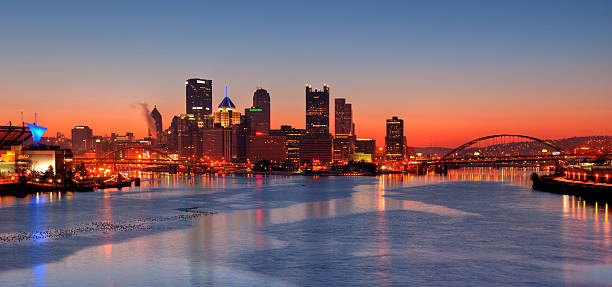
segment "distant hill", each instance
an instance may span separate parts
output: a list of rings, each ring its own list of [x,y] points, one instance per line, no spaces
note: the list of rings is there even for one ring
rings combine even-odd
[[[439,147],[415,147],[416,153],[422,153],[424,157],[425,156],[427,157],[437,155],[444,155],[451,151],[452,150],[451,148]]]

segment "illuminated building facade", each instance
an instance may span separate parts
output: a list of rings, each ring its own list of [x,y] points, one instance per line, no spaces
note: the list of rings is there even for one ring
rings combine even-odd
[[[306,88],[306,132],[310,134],[329,134],[329,86],[326,84],[323,85],[323,90],[315,89],[313,90],[311,85],[307,83]]]
[[[300,157],[300,143],[303,136],[306,132],[305,129],[299,129],[293,128],[288,125],[282,125],[280,129],[270,130],[270,135],[275,136],[284,136],[286,140],[285,151],[286,149],[286,158],[294,162],[295,163],[299,163]]]
[[[357,153],[350,154],[349,157],[349,161],[358,162],[366,162],[368,163],[372,162],[372,154],[359,153],[355,152]]]
[[[266,130],[265,125],[265,114],[262,109],[253,107],[245,109],[245,117],[247,129],[247,135],[267,135],[270,129]]]
[[[354,135],[354,127],[352,115],[352,105],[346,102],[345,98],[335,98],[335,133],[336,137],[349,136]]]
[[[284,162],[286,159],[286,138],[282,136],[256,135],[254,136],[249,136],[249,142],[247,146],[247,159],[252,163],[256,163],[257,161],[264,160],[274,161],[280,163]]]
[[[207,162],[231,162],[236,158],[237,154],[236,138],[235,129],[229,128],[215,128],[211,129],[206,129],[202,130],[202,136],[203,140],[202,147],[203,152],[202,155],[202,159]]]
[[[350,154],[354,153],[354,136],[349,136],[347,137],[335,137],[333,140],[333,161],[340,163],[347,163],[349,158]]]
[[[269,134],[270,128],[270,94],[264,89],[260,88],[255,91],[253,98],[253,106],[249,109],[247,109],[248,113],[248,117],[250,122],[250,135],[262,134],[266,135]]]
[[[404,125],[404,121],[395,116],[390,119],[386,119],[386,126],[385,149],[386,159],[390,161],[401,161],[404,159],[405,149]]]
[[[76,126],[71,130],[72,150],[75,154],[83,154],[87,152],[93,148],[93,133],[92,129],[87,126]]]
[[[355,153],[371,154],[375,154],[376,152],[376,142],[374,139],[368,138],[364,138],[360,139],[356,139],[355,146]]]
[[[212,114],[212,80],[194,78],[186,80],[186,114],[193,114],[199,127],[201,128],[205,126],[206,116]]]
[[[306,84],[306,135],[303,136],[300,143],[300,162],[303,164],[310,164],[314,166],[320,166],[330,164],[332,160],[333,146],[333,139],[329,131],[329,86],[325,83],[322,90],[316,89],[313,90],[311,84]]]
[[[232,101],[226,96],[219,105],[217,110],[214,114],[214,123],[215,127],[221,127],[225,128],[237,125],[239,125],[241,121],[241,114],[236,109],[236,107]]]
[[[352,105],[347,103],[344,98],[335,98],[335,135],[333,149],[333,154],[334,162],[341,162],[345,163],[348,162],[349,154],[354,153],[355,136],[354,135],[354,124],[352,120]]]
[[[331,164],[332,160],[333,139],[330,133],[324,134],[310,134],[306,133],[301,139],[300,144],[300,163],[310,165],[317,166],[321,166]]]
[[[191,114],[179,114],[173,118],[172,122],[167,134],[168,142],[168,147],[171,152],[176,152],[181,159],[191,159],[195,160],[200,158],[202,150],[201,136],[195,116]]]

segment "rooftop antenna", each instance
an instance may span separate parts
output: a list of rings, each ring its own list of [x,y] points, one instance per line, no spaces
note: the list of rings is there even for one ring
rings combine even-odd
[[[23,116],[23,109],[20,110],[21,115],[21,119],[22,125],[22,127],[24,123]]]
[[[34,125],[38,124],[37,123],[37,113],[35,113],[35,118]]]

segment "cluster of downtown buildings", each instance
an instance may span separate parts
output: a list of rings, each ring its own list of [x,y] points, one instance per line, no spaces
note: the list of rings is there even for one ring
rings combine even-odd
[[[322,89],[315,89],[308,83],[305,88],[306,105],[305,110],[306,129],[300,129],[285,125],[281,125],[280,129],[271,129],[270,95],[265,89],[259,88],[254,92],[252,105],[241,112],[227,94],[213,110],[213,80],[195,78],[186,80],[186,113],[174,116],[168,128],[164,129],[161,115],[156,107],[151,111],[149,121],[149,137],[142,140],[135,140],[133,134],[119,135],[113,134],[109,137],[96,137],[88,126],[76,126],[72,131],[72,149],[75,155],[94,154],[98,157],[123,147],[148,145],[164,151],[175,159],[213,163],[255,163],[262,160],[299,166],[328,166],[334,164],[344,164],[350,161],[381,162],[402,162],[408,151],[403,130],[403,120],[396,117],[387,120],[385,146],[377,148],[375,140],[368,138],[360,139],[356,137],[351,104],[342,98],[334,99],[335,135],[330,134],[330,87],[325,83]]]

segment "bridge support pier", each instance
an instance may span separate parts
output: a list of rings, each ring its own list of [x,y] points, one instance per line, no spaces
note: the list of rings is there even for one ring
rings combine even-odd
[[[446,175],[448,172],[448,168],[447,164],[437,164],[434,169],[435,171],[435,173],[440,174]]]
[[[427,174],[428,166],[425,164],[422,163],[417,165],[417,175],[425,175]]]

